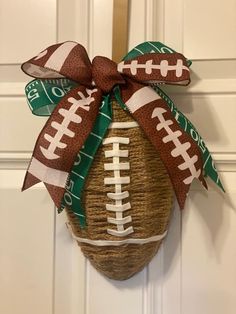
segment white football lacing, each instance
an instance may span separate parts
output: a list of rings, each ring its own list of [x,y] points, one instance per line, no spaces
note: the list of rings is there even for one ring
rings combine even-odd
[[[126,236],[134,232],[132,225],[125,229],[125,224],[132,222],[132,219],[130,215],[125,217],[124,218],[122,213],[132,208],[130,202],[124,203],[123,202],[124,199],[129,197],[129,191],[122,191],[122,184],[130,184],[130,176],[121,176],[120,173],[121,170],[130,170],[130,162],[120,162],[120,158],[124,157],[128,157],[129,153],[128,150],[120,150],[120,144],[129,144],[129,138],[125,137],[110,137],[103,140],[103,145],[112,144],[113,146],[112,150],[105,151],[105,158],[113,158],[113,163],[104,163],[104,169],[107,171],[114,171],[114,177],[108,177],[104,178],[104,185],[115,185],[115,193],[107,193],[108,198],[116,202],[113,204],[106,204],[106,210],[108,211],[115,212],[116,216],[115,218],[111,217],[107,218],[108,223],[115,225],[117,229],[107,229],[107,233],[112,235],[121,237]]]
[[[56,132],[54,136],[47,133],[44,134],[44,137],[49,143],[48,149],[41,146],[40,145],[40,149],[44,156],[49,160],[57,159],[61,157],[55,153],[57,148],[64,149],[67,147],[67,144],[62,141],[63,136],[67,136],[71,138],[75,137],[75,133],[68,128],[71,122],[75,123],[80,124],[82,120],[82,118],[77,112],[78,109],[81,108],[86,111],[90,111],[90,104],[96,99],[92,96],[97,90],[96,88],[92,90],[86,89],[87,96],[82,93],[84,92],[78,91],[79,100],[73,97],[68,97],[67,101],[72,104],[68,109],[63,108],[59,109],[58,114],[63,118],[62,122],[52,121],[51,126]]]
[[[144,63],[138,63],[138,60],[132,60],[129,64],[125,63],[125,61],[120,62],[117,67],[118,72],[123,73],[125,69],[129,69],[132,75],[137,75],[137,71],[140,69],[144,70],[146,74],[150,74],[155,70],[159,70],[161,74],[162,77],[166,77],[169,71],[175,71],[176,78],[177,77],[181,77],[183,73],[183,70],[189,71],[189,68],[183,64],[183,60],[181,59],[177,59],[176,64],[170,66],[168,60],[163,60],[158,64],[153,64],[153,60],[151,59],[149,60],[148,60]]]
[[[156,127],[157,131],[164,129],[166,131],[167,135],[162,138],[163,143],[173,142],[175,148],[170,152],[171,156],[175,158],[181,156],[184,161],[177,167],[181,170],[189,169],[190,175],[183,180],[186,185],[191,184],[194,178],[198,178],[201,174],[201,170],[197,168],[196,164],[198,160],[198,156],[196,155],[190,156],[188,151],[191,146],[191,142],[185,142],[179,140],[183,133],[179,130],[173,131],[170,127],[170,125],[173,125],[173,121],[165,118],[164,115],[167,111],[166,109],[157,107],[153,110],[152,117],[153,118],[157,117],[160,120]]]
[[[120,237],[122,237],[129,234],[134,232],[133,228],[132,226],[124,230],[124,225],[128,220],[132,221],[131,216],[125,217],[121,216],[123,212],[131,208],[130,202],[123,204],[122,200],[129,197],[129,191],[122,191],[121,187],[121,183],[117,183],[117,181],[121,182],[120,178],[120,170],[129,170],[130,168],[129,162],[119,163],[119,156],[113,156],[113,163],[105,163],[104,167],[106,171],[114,171],[114,178],[104,178],[107,184],[112,184],[108,182],[112,182],[115,186],[115,193],[107,193],[108,198],[115,201],[115,204],[106,204],[106,209],[112,211],[116,213],[116,218],[108,217],[108,222],[113,223],[117,226],[117,230],[107,229],[107,233]],[[104,239],[95,240],[88,238],[84,237],[80,237],[75,234],[69,221],[67,224],[66,224],[73,238],[79,242],[101,247],[106,246],[114,246],[114,247],[126,245],[131,244],[141,245],[158,241],[160,241],[167,235],[167,229],[164,233],[146,238],[127,238],[119,240],[102,240]],[[109,127],[109,129],[127,129],[139,127],[136,121],[130,121],[128,122],[112,122]],[[120,137],[111,137],[104,140],[103,143],[105,145],[109,143],[113,143],[113,151],[120,151],[119,147],[120,141],[119,142]],[[129,138],[123,138],[121,139],[127,143],[129,143]],[[130,181],[126,179],[122,181],[128,182]],[[121,222],[121,224],[117,224],[117,220]],[[111,180],[115,178],[115,182]],[[128,177],[121,177],[124,178],[130,178]],[[109,152],[108,155],[112,155]]]

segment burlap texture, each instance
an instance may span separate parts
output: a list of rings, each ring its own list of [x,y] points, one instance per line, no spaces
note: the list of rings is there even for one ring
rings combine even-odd
[[[121,240],[125,238],[145,238],[164,233],[167,229],[170,217],[173,198],[173,190],[169,177],[157,152],[139,127],[127,129],[109,129],[105,137],[118,136],[130,138],[130,144],[126,145],[120,144],[120,149],[129,149],[129,157],[123,157],[119,159],[122,162],[130,161],[130,170],[121,170],[121,176],[130,176],[130,184],[126,184],[122,185],[124,191],[129,191],[129,198],[123,200],[123,203],[131,202],[131,209],[124,212],[124,216],[132,215],[132,223],[125,224],[125,228],[132,224],[135,232],[123,238],[112,236],[107,233],[107,228],[114,229],[117,227],[107,222],[107,217],[115,217],[115,213],[109,212],[105,209],[105,204],[115,204],[112,200],[107,197],[107,192],[114,192],[114,185],[104,186],[104,178],[114,176],[114,171],[104,171],[104,163],[112,162],[112,158],[105,158],[104,151],[112,149],[112,144],[103,145],[99,148],[88,176],[83,194],[83,203],[86,214],[87,227],[81,230],[77,217],[69,210],[67,210],[68,217],[75,235],[79,237],[84,237],[96,240]],[[114,247],[98,247],[86,244],[78,243],[82,251],[96,269],[110,278],[118,280],[123,280],[132,276],[136,273],[142,270],[144,266],[148,264],[159,248],[161,241],[141,245],[136,244]],[[130,121],[134,121],[128,112],[126,112],[113,102],[113,122]]]

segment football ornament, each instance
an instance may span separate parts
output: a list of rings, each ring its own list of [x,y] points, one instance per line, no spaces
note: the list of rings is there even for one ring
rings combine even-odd
[[[159,84],[187,85],[190,81],[189,61],[182,55],[158,42],[147,42],[136,47],[118,64],[104,57],[95,57],[91,63],[85,49],[75,42],[67,42],[51,46],[22,65],[22,71],[36,78],[26,86],[26,93],[31,110],[38,115],[50,115],[36,142],[31,161],[24,180],[23,191],[42,180],[59,210],[66,209],[69,221],[67,225],[85,255],[98,271],[113,279],[123,280],[132,276],[143,268],[154,256],[167,233],[174,193],[182,210],[192,181],[196,178],[206,187],[206,183],[203,175],[208,176],[223,189],[210,154],[198,132],[185,116],[177,109],[169,97],[159,88]]]

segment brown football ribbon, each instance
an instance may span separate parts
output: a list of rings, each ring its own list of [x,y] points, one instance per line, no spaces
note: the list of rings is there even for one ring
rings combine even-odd
[[[143,130],[159,154],[170,176],[180,208],[183,208],[192,181],[197,177],[206,186],[203,174],[203,163],[200,150],[192,138],[178,124],[166,103],[149,85],[161,83],[180,85],[188,85],[191,80],[186,58],[181,53],[148,53],[129,60],[123,61],[117,64],[108,58],[96,56],[91,63],[84,47],[75,42],[70,41],[52,45],[22,65],[22,70],[27,74],[33,77],[43,79],[49,79],[66,77],[80,84],[66,94],[54,110],[40,133],[35,146],[30,164],[23,185],[24,190],[41,181],[44,182],[56,206],[60,207],[68,176],[73,166],[76,156],[92,129],[102,100],[102,95],[111,93],[114,87],[119,85],[122,100],[134,118]]]

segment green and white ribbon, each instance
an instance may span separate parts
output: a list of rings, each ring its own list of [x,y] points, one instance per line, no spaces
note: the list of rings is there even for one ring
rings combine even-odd
[[[165,100],[174,116],[177,121],[183,130],[189,134],[192,138],[198,145],[200,149],[202,156],[204,164],[203,167],[205,172],[205,176],[207,177],[209,176],[224,192],[224,189],[216,169],[214,162],[208,149],[205,144],[205,143],[200,135],[194,126],[187,118],[183,113],[179,111],[172,101],[158,86],[153,86],[154,90]]]
[[[78,84],[68,79],[64,78],[62,79],[46,79],[42,80],[40,79],[36,79],[32,81],[26,85],[25,90],[26,95],[28,104],[33,114],[39,116],[50,116],[50,115],[56,106],[65,95],[72,89],[76,86],[78,86]]]

